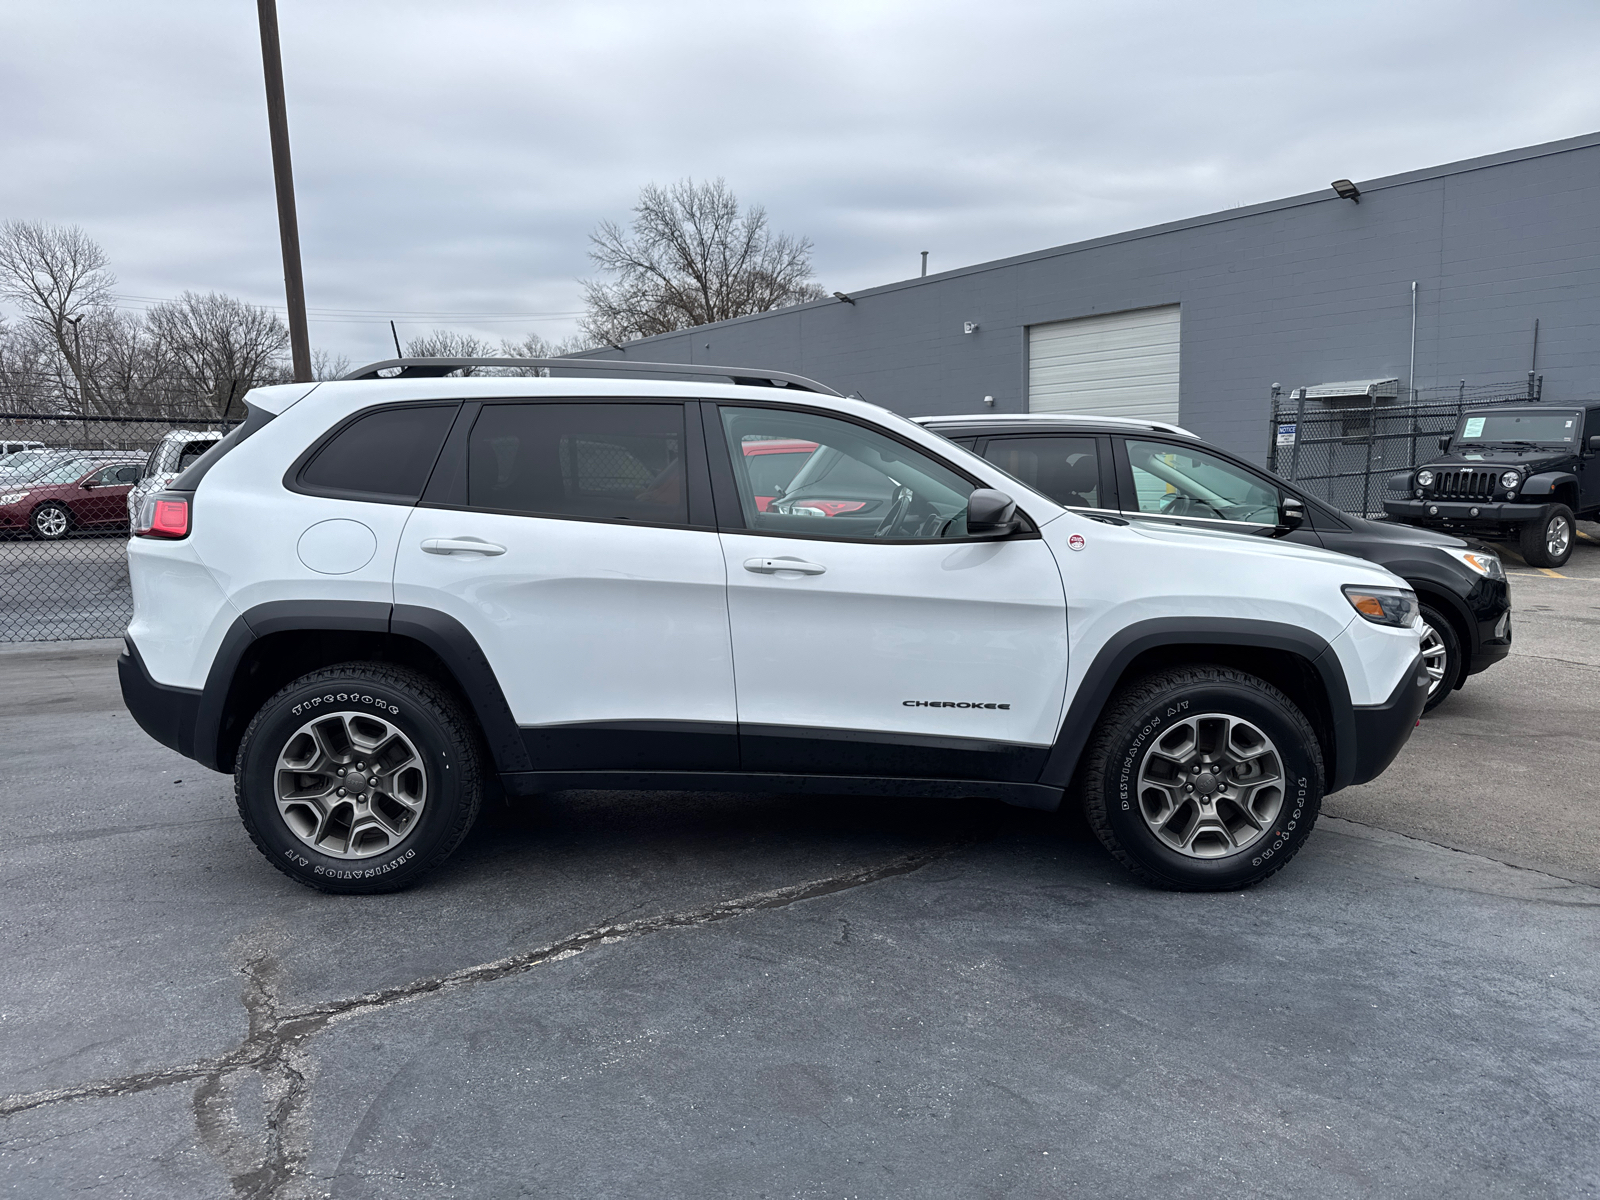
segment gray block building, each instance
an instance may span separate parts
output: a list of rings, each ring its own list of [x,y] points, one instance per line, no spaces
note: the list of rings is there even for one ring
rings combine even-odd
[[[1517,380],[1536,370],[1548,401],[1600,396],[1600,137],[1599,133],[1357,183],[1356,200],[1328,189],[864,289],[845,302],[831,299],[629,343],[595,356],[753,366],[797,372],[908,415],[966,412],[1072,411],[1176,419],[1206,438],[1262,461],[1267,452],[1271,389],[1321,388],[1344,381],[1389,381],[1387,392]]]

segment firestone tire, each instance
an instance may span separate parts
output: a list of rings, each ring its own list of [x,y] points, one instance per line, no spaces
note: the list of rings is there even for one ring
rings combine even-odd
[[[1314,729],[1285,694],[1259,678],[1229,667],[1197,666],[1160,672],[1126,686],[1108,703],[1086,755],[1082,789],[1088,821],[1107,849],[1140,879],[1157,887],[1188,891],[1230,890],[1254,885],[1282,868],[1303,845],[1318,818],[1324,783],[1323,758]],[[1193,828],[1205,829],[1209,819],[1216,831],[1195,835],[1189,850],[1181,848],[1184,803],[1195,803]],[[1206,755],[1206,738],[1219,731],[1237,744]],[[1273,766],[1220,765],[1263,756],[1269,751]],[[1184,781],[1192,778],[1212,788],[1203,802]],[[1179,753],[1190,733],[1195,734],[1192,759]],[[1179,762],[1173,788],[1158,783]],[[1278,798],[1272,798],[1271,772],[1280,780]],[[1174,817],[1160,826],[1160,815],[1169,804]],[[1203,819],[1202,804],[1209,804],[1211,816]]]
[[[1543,509],[1536,520],[1524,524],[1519,533],[1519,552],[1529,565],[1538,568],[1554,568],[1564,565],[1570,557],[1576,536],[1576,526],[1572,510],[1564,504],[1550,504]]]
[[[235,772],[236,803],[253,842],[275,867],[301,884],[329,893],[368,894],[404,890],[441,864],[458,847],[476,819],[482,796],[480,749],[474,728],[455,700],[424,675],[408,669],[378,663],[353,663],[316,671],[292,682],[267,701],[250,721],[240,745]]]

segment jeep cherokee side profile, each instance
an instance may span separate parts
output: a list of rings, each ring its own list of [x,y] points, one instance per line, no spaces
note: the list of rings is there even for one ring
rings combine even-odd
[[[1284,865],[1307,839],[1325,794],[1378,775],[1407,740],[1427,697],[1416,596],[1388,571],[1343,555],[1215,530],[1168,528],[1072,512],[914,422],[797,377],[749,369],[566,360],[390,360],[336,382],[257,388],[244,423],[142,508],[128,551],[135,608],[119,670],[127,707],[155,739],[234,779],[238,810],[257,847],[292,879],[330,892],[384,892],[413,883],[455,850],[494,780],[512,797],[570,788],[682,788],[989,798],[1043,810],[1080,798],[1101,841],[1140,878],[1163,887],[1208,890],[1251,885]],[[744,448],[781,444],[806,458],[787,483]],[[561,376],[443,378],[464,364],[545,369]]]

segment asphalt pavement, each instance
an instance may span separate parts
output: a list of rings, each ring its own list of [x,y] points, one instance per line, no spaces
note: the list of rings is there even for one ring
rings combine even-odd
[[[237,823],[229,781],[153,744],[120,709],[109,643],[0,649],[5,964],[0,995],[0,1191],[26,1197],[774,1196],[1577,1197],[1600,1195],[1600,866],[1592,747],[1600,651],[1600,544],[1587,544],[1555,575],[1515,566],[1516,652],[1428,717],[1387,775],[1332,798],[1304,852],[1264,886],[1224,895],[1177,895],[1141,888],[1106,855],[1080,820],[979,804],[857,798],[574,792],[488,813],[456,857],[421,887],[393,897],[328,897],[297,887],[261,860]]]

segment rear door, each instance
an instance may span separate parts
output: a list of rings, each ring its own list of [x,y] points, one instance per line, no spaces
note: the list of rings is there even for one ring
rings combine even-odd
[[[1109,437],[1090,434],[1052,433],[1042,434],[992,436],[985,439],[979,453],[1011,475],[1064,506],[1081,512],[1117,512],[1115,476]]]
[[[977,482],[920,448],[838,415],[782,405],[706,405],[706,423],[726,571],[743,766],[746,771],[1032,781],[1059,728],[1067,662],[1065,599],[1061,577],[1050,551],[1034,531],[996,541],[965,536],[966,501]],[[743,447],[782,439],[815,443],[818,448],[781,497],[764,506]]]
[[[475,402],[464,406],[427,492],[405,528],[395,565],[395,602],[444,612],[469,630],[494,670],[537,770],[731,770],[737,767],[737,729],[722,554],[712,518],[697,406],[654,399]]]

